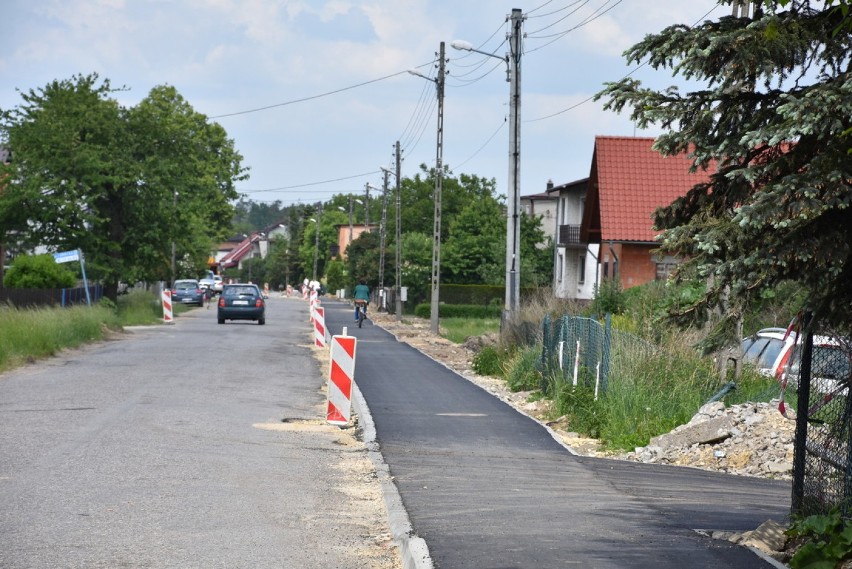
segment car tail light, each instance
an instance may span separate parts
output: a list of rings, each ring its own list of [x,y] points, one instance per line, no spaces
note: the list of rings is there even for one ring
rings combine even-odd
[[[221,307],[225,307],[225,301],[224,297],[220,297],[218,301],[218,306]]]
[[[263,306],[263,301],[261,298],[257,298],[256,301],[255,306],[258,307],[258,308]]]

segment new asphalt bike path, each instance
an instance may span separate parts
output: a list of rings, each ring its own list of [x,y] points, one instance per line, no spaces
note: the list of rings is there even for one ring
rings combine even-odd
[[[326,324],[330,334],[341,334],[343,327],[358,338],[355,374],[357,410],[367,417],[366,437],[386,466],[388,480],[392,481],[390,508],[391,525],[404,528],[404,555],[406,568],[474,569],[639,568],[675,569],[702,568],[759,569],[779,566],[747,548],[709,537],[701,530],[748,531],[769,519],[782,521],[789,515],[791,483],[710,472],[696,469],[577,456],[556,440],[551,431],[461,376],[404,343],[368,320],[358,329],[350,305],[333,301],[324,303]]]

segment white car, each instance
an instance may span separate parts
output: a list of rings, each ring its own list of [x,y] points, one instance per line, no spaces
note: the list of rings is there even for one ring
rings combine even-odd
[[[222,292],[223,286],[224,285],[222,277],[218,275],[214,275],[213,278],[214,282],[212,287],[214,292],[218,293]]]

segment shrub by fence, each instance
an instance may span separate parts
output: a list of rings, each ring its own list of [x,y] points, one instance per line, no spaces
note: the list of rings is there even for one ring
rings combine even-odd
[[[40,306],[62,306],[85,305],[87,302],[86,287],[77,287],[76,288],[34,289],[0,288],[0,304],[8,303],[20,308]],[[103,296],[103,287],[99,284],[89,285],[89,296],[92,303],[98,302]]]

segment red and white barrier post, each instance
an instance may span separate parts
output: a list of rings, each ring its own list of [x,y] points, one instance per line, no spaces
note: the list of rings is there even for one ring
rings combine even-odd
[[[326,330],[324,318],[324,307],[316,306],[313,308],[315,337],[315,345],[318,347],[326,347]]]
[[[331,348],[330,367],[328,385],[327,422],[334,425],[343,426],[349,424],[351,413],[351,403],[352,385],[354,381],[354,373],[357,341],[356,337],[334,335],[331,340]]]
[[[168,289],[164,289],[161,294],[163,310],[163,317],[164,323],[169,324],[173,323],[173,310],[171,298],[171,291]]]

